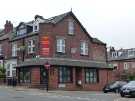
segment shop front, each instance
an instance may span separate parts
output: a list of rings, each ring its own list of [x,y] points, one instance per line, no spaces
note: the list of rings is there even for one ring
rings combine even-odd
[[[34,61],[30,61],[24,62],[16,67],[17,68],[18,80],[18,85],[23,85],[31,87],[36,87],[45,88],[48,86],[50,90],[53,89],[72,90],[101,90],[103,86],[107,83],[107,77],[108,69],[104,68],[105,64],[103,63],[97,63],[85,61],[65,59],[61,59],[49,58],[47,59],[41,59]],[[45,63],[47,62],[51,65],[50,66],[48,69],[45,67]]]

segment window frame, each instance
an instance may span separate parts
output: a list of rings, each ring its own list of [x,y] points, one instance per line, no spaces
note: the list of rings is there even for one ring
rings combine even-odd
[[[21,68],[19,72],[19,81],[20,83],[25,83],[26,84],[26,83],[31,83],[31,69],[30,68]],[[26,73],[29,73],[29,77],[28,77],[29,79],[27,79],[27,81],[25,80]],[[21,73],[23,74],[21,75]],[[22,76],[22,77],[21,77]]]
[[[99,83],[99,70],[95,69],[92,69],[88,68],[86,69],[85,70],[85,83],[88,84],[94,84]],[[87,76],[89,77],[87,80]],[[93,74],[92,75],[92,73],[93,73]],[[89,75],[87,75],[87,74],[88,74]],[[94,81],[95,80],[97,81]]]
[[[17,49],[17,43],[13,43],[12,46],[12,57],[16,57],[17,55],[17,51],[18,47]]]
[[[35,40],[29,40],[28,43],[27,47],[28,51],[27,49],[28,53],[29,54],[35,53],[36,49]]]
[[[80,55],[88,56],[89,54],[89,45],[87,41],[81,41],[80,44]]]
[[[0,55],[4,55],[2,53],[2,44],[0,44]]]
[[[70,35],[74,35],[75,33],[75,24],[73,19],[68,19],[68,34]]]
[[[59,83],[72,83],[73,82],[73,72],[72,72],[72,68],[71,67],[62,66],[58,68],[58,81]],[[62,71],[62,72],[61,72]],[[67,72],[68,71],[68,72]],[[62,74],[61,74],[62,73]]]
[[[56,52],[59,53],[65,53],[66,49],[66,42],[64,38],[57,38],[56,43]]]

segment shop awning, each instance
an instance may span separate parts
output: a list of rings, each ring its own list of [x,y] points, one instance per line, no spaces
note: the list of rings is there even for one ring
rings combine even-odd
[[[36,59],[28,60],[27,60],[17,65],[17,67],[23,67],[38,66],[44,66],[47,61],[50,65],[52,65],[65,66],[80,67],[86,67],[101,68],[108,68],[107,64],[105,63],[107,62],[100,62],[94,61],[88,60],[90,61],[86,60],[76,60],[72,59],[58,58],[34,58]]]

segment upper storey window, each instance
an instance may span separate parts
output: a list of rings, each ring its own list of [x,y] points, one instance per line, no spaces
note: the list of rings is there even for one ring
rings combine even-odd
[[[2,55],[2,45],[0,43],[0,55]]]
[[[13,44],[12,45],[12,55],[13,57],[17,56],[17,44],[15,43]]]
[[[33,32],[37,32],[39,29],[39,24],[34,24],[33,27]]]
[[[44,21],[44,19],[42,18],[37,17],[34,22],[33,25],[33,32],[35,32],[39,31],[39,23],[45,22]]]
[[[35,51],[35,40],[29,40],[28,43],[28,54],[34,53]]]
[[[75,33],[75,27],[74,29],[75,25],[74,27],[74,21],[71,19],[69,19],[68,22],[68,34],[70,35],[74,35]]]
[[[61,38],[60,38],[58,39],[57,40],[57,52],[64,53],[65,53],[65,39]]]
[[[86,41],[82,41],[80,47],[80,54],[83,55],[88,55],[88,43]]]

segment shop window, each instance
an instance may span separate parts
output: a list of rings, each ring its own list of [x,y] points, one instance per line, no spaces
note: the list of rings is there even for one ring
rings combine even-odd
[[[85,72],[85,82],[88,83],[98,83],[98,71],[95,69],[86,69]]]
[[[30,77],[31,79],[31,74],[30,69],[26,68],[21,68],[20,71],[19,75],[20,81],[20,83],[30,83],[31,81]]]
[[[59,82],[62,83],[72,82],[72,69],[68,67],[59,67]]]

